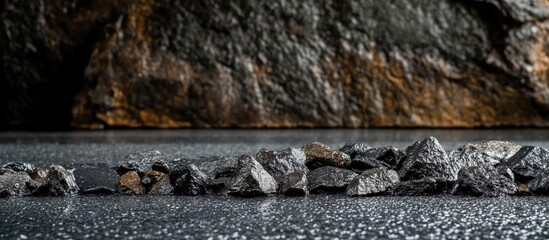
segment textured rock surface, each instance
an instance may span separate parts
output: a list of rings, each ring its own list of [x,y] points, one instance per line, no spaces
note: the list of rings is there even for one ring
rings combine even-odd
[[[437,139],[433,137],[429,137],[420,142],[415,143],[406,149],[406,158],[403,162],[399,174],[401,180],[407,180],[420,179],[426,177],[430,177],[438,179],[442,179],[455,180],[457,171],[455,171],[456,166],[450,162],[447,154],[439,143]]]
[[[28,195],[32,194],[33,189],[28,187],[30,187],[37,184],[32,183],[30,176],[25,172],[17,172],[10,169],[4,169],[0,168],[0,197],[10,197],[15,196],[19,197]]]
[[[502,141],[489,141],[476,144],[471,144],[471,146],[481,153],[497,160],[504,163],[517,152],[520,150],[521,146],[513,143]]]
[[[549,151],[543,148],[539,147],[529,146],[525,146],[520,149],[516,154],[509,158],[506,164],[513,172],[517,181],[525,183],[537,176],[539,174],[540,174],[549,167]]]
[[[230,180],[228,187],[228,194],[248,197],[255,196],[262,196],[276,193],[278,185],[276,181],[262,166],[254,157],[248,155],[244,155],[238,159],[239,172]]]
[[[457,179],[458,172],[464,167],[481,166],[495,166],[501,163],[501,158],[492,157],[492,155],[485,154],[477,149],[477,148],[470,144],[467,144],[457,149],[448,152],[449,163],[449,171],[452,176],[452,180]]]
[[[284,149],[286,150],[274,151],[265,149],[261,149],[256,156],[257,161],[261,164],[266,171],[278,181],[282,178],[289,174],[293,172],[301,172],[305,174],[309,172],[309,169],[305,166],[306,158],[304,151],[301,149],[294,148]]]
[[[280,185],[279,192],[288,196],[305,196],[309,195],[307,175],[302,172],[292,172],[286,176],[281,180]]]
[[[396,171],[385,168],[377,168],[373,169],[367,170],[362,173],[354,178],[349,184],[346,190],[346,195],[357,196],[364,196],[381,194],[386,193],[399,183],[399,177]]]
[[[169,177],[165,174],[160,180],[153,184],[149,191],[148,192],[149,195],[169,195],[173,193],[174,193],[174,188],[171,183]]]
[[[488,166],[478,166],[474,167],[468,167],[462,168],[459,172],[457,181],[452,191],[452,194],[462,195],[483,196],[494,197],[508,195],[516,193],[516,186],[513,180],[498,173],[498,172],[494,167]]]
[[[547,1],[441,0],[434,3],[420,0],[398,1],[357,0],[339,1],[218,1],[73,1],[65,0],[21,1],[7,0],[0,7],[0,48],[3,52],[0,72],[0,127],[39,127],[72,126],[88,128],[114,127],[310,127],[427,126],[432,127],[513,126],[549,126],[549,110],[548,6]]]
[[[305,153],[306,157],[306,166],[312,170],[320,167],[327,166],[331,166],[343,168],[348,167],[350,164],[351,160],[350,156],[345,153],[341,152],[326,145],[318,142],[307,144],[302,147]]]
[[[392,195],[401,196],[421,196],[441,194],[449,192],[453,185],[453,182],[450,182],[443,180],[436,181],[438,180],[429,177],[425,178],[416,180],[402,181],[395,186],[391,191]]]
[[[365,153],[368,150],[372,148],[365,143],[347,143],[342,147],[338,150],[347,154],[348,154],[353,160],[355,156]]]
[[[142,177],[146,173],[152,170],[152,166],[157,166],[163,163],[170,163],[171,159],[157,150],[149,150],[147,151],[142,151],[129,154],[124,160],[124,163],[118,167],[117,172],[121,175],[129,171],[137,171]]]
[[[535,179],[529,182],[526,186],[522,186],[522,189],[526,189],[527,191],[525,192],[530,192],[540,194],[545,194],[545,195],[549,194],[549,171],[545,171],[541,173],[540,173]]]
[[[31,174],[33,171],[35,167],[34,164],[30,163],[18,162],[10,162],[3,165],[2,168],[9,169],[10,169],[17,172],[25,172],[29,174]]]
[[[178,167],[170,173],[170,180],[174,188],[174,192],[177,194],[187,195],[192,196],[203,195],[207,193],[209,182],[209,177],[204,173],[194,164]]]
[[[78,194],[79,188],[75,182],[75,178],[72,171],[70,171],[59,165],[52,165],[49,169],[47,177],[47,195],[54,196],[70,196]]]
[[[318,168],[312,171],[307,174],[308,185],[310,192],[314,194],[319,193],[329,193],[344,192],[348,185],[351,180],[357,176],[357,174],[350,170],[329,166]]]
[[[136,171],[128,171],[120,177],[120,182],[119,180],[120,187],[120,191],[124,193],[136,195],[140,195],[145,193],[147,191],[146,190],[141,181],[141,179],[139,175]]]
[[[116,171],[110,168],[106,167],[82,166],[75,169],[73,173],[75,177],[75,181],[80,190],[80,193],[87,194],[93,194],[98,193],[103,194],[116,192],[118,188],[119,176]]]
[[[381,147],[377,148],[373,148],[363,151],[352,159],[351,164],[351,168],[358,170],[370,169],[379,167],[396,168],[398,167],[405,154],[397,148],[391,147]]]
[[[354,157],[350,165],[353,170],[358,172],[370,169],[382,167],[390,168],[391,166],[382,161],[370,157],[359,155],[355,157]]]

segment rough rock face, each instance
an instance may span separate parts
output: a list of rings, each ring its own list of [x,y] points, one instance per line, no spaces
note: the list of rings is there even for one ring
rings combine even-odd
[[[106,167],[82,166],[84,167],[77,167],[73,173],[75,177],[75,181],[80,190],[80,193],[87,194],[93,194],[98,193],[103,194],[116,192],[118,188],[119,176],[116,171],[110,168]]]
[[[517,152],[520,150],[521,146],[513,143],[502,141],[489,141],[476,144],[469,145],[474,148],[481,153],[497,160],[504,163]]]
[[[545,194],[545,195],[549,194],[549,171],[546,170],[538,175],[537,176],[534,180],[530,181],[527,185],[522,187],[524,189],[529,190],[529,192],[540,194]]]
[[[457,179],[458,172],[464,167],[481,166],[495,166],[499,164],[501,160],[478,150],[474,145],[467,144],[457,149],[448,152],[449,163],[449,171],[453,177],[452,178],[453,180]]]
[[[169,177],[165,174],[161,179],[154,183],[148,192],[149,195],[169,195],[173,193],[174,193],[174,188],[171,183]]]
[[[309,169],[305,166],[306,158],[304,151],[302,149],[292,148],[279,151],[274,151],[265,149],[261,149],[256,156],[257,161],[261,164],[266,171],[277,180],[279,180],[289,174],[293,172],[301,172],[305,174],[309,172]]]
[[[351,160],[350,156],[345,153],[339,151],[328,146],[318,142],[314,142],[306,145],[301,148],[305,151],[306,159],[306,166],[312,170],[320,167],[327,166],[331,166],[343,168],[348,167],[350,164]]]
[[[288,196],[305,196],[309,195],[307,175],[302,172],[292,172],[286,176],[281,180],[280,185],[279,192]]]
[[[430,177],[438,179],[442,179],[455,180],[456,177],[455,172],[455,166],[450,161],[447,154],[439,143],[437,139],[433,137],[429,137],[420,142],[417,142],[406,149],[406,158],[403,162],[399,174],[401,180],[407,180],[420,179],[426,177]]]
[[[17,172],[10,169],[4,169],[0,168],[0,197],[8,197],[15,196],[19,197],[28,195],[32,194],[33,188],[31,187],[35,185],[30,177],[26,172]]]
[[[387,169],[382,167],[383,168],[379,168],[367,170],[362,173],[354,178],[349,184],[346,190],[346,195],[357,196],[366,196],[371,195],[382,194],[388,192],[392,188],[400,182],[399,177],[396,171]]]
[[[139,175],[136,171],[128,171],[120,177],[119,183],[120,185],[120,191],[124,193],[136,195],[140,195],[145,193],[147,191],[146,190],[141,181],[141,179]]]
[[[151,170],[153,165],[156,166],[160,165],[162,163],[166,163],[171,161],[171,159],[157,150],[150,150],[146,151],[142,151],[129,154],[125,159],[122,165],[118,167],[117,172],[121,175],[129,171],[136,171],[142,176]]]
[[[29,174],[31,174],[33,171],[35,167],[34,164],[30,163],[18,162],[10,162],[3,165],[2,168],[9,169],[10,169],[17,172],[25,172]]]
[[[528,146],[524,146],[515,154],[507,160],[507,165],[515,175],[517,181],[526,183],[535,177],[540,174],[549,167],[549,151],[545,149],[540,147]]]
[[[230,180],[228,187],[228,194],[247,197],[256,196],[261,196],[277,193],[277,182],[262,166],[254,157],[248,155],[244,155],[238,159],[239,172]]]
[[[439,180],[429,177],[424,178],[416,180],[402,181],[395,186],[391,191],[392,195],[401,196],[417,196],[434,195],[439,194],[446,193],[452,188],[453,182],[449,182],[444,180]]]
[[[549,126],[549,83],[547,2],[542,0],[520,1],[500,0],[440,0],[435,3],[419,0],[400,1],[356,0],[300,1],[180,1],[172,0],[142,1],[75,1],[65,0],[21,1],[7,0],[0,9],[0,49],[4,50],[0,71],[0,125],[6,127],[74,126],[88,128],[114,127],[311,127],[426,126],[430,127],[517,126]]]
[[[348,154],[353,160],[355,156],[365,153],[368,150],[372,148],[365,143],[347,143],[342,147],[338,150],[347,154]]]
[[[351,162],[351,167],[355,170],[361,171],[367,169],[382,167],[391,168],[397,168],[402,159],[405,155],[403,152],[393,147],[382,147],[378,148],[372,148],[362,152],[354,157]]]
[[[48,171],[47,180],[47,195],[54,196],[70,196],[78,194],[79,188],[76,183],[75,178],[72,171],[67,170],[63,167],[59,165],[52,165]]]
[[[170,173],[170,181],[174,187],[174,192],[177,194],[187,195],[192,196],[203,195],[207,193],[209,182],[209,177],[193,164],[178,167]]]
[[[314,194],[319,193],[331,193],[344,192],[348,185],[351,180],[357,176],[357,174],[350,170],[330,166],[326,166],[315,169],[307,174],[308,185],[310,192]]]
[[[516,193],[516,184],[509,178],[499,174],[495,168],[490,166],[476,166],[474,167],[466,167],[461,169],[458,175],[458,179],[452,191],[452,194],[462,195],[483,196],[494,197],[508,195]]]

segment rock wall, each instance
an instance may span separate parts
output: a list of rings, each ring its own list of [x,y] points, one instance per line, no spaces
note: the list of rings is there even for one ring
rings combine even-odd
[[[1,3],[0,47],[4,52],[1,65],[1,123],[5,128],[68,126],[80,128],[129,127],[391,127],[458,127],[549,126],[549,0],[403,0],[395,1],[359,0],[194,1],[190,0],[92,1],[47,0],[25,1],[8,0]]]

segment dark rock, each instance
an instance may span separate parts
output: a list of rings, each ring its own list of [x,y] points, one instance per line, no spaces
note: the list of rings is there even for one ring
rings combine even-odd
[[[386,193],[396,185],[400,182],[397,171],[395,171],[383,167],[379,168],[371,169],[365,171],[350,181],[346,190],[346,194],[352,196],[361,196],[376,195]]]
[[[403,161],[401,169],[399,171],[399,175],[402,181],[408,180],[421,179],[425,177],[431,177],[437,179],[442,179],[455,180],[456,177],[454,172],[455,167],[451,164],[447,154],[439,143],[435,137],[429,137],[420,142],[417,142],[406,149],[406,159]]]
[[[363,171],[368,169],[372,169],[381,167],[390,168],[391,166],[384,162],[380,160],[366,156],[361,155],[357,155],[351,162],[351,168],[356,171]]]
[[[209,177],[193,164],[188,164],[190,165],[176,167],[170,174],[169,176],[171,184],[174,186],[174,192],[177,194],[188,195],[193,196],[206,194],[208,189],[209,183]]]
[[[524,146],[506,162],[507,165],[515,175],[515,179],[520,182],[526,183],[534,178],[539,174],[540,174],[549,167],[549,152],[545,149],[540,147],[528,146]]]
[[[120,191],[123,193],[129,194],[138,195],[144,194],[146,190],[141,181],[141,179],[139,175],[136,171],[128,171],[120,177],[120,182],[119,180],[120,187]]]
[[[481,153],[498,161],[501,163],[504,163],[517,152],[520,150],[521,146],[513,143],[501,141],[489,141],[476,144],[472,144],[471,146]]]
[[[422,196],[435,195],[439,194],[448,193],[453,186],[454,182],[450,182],[446,180],[437,180],[433,178],[428,177],[426,178],[416,180],[402,181],[395,186],[391,191],[392,195],[399,196]]]
[[[141,176],[150,171],[151,171],[154,164],[158,165],[163,162],[170,162],[171,160],[169,157],[156,150],[151,150],[147,151],[142,151],[129,154],[125,159],[123,164],[117,168],[117,172],[122,175],[129,171],[135,171]]]
[[[237,174],[239,169],[238,164],[238,158],[234,157],[212,156],[201,157],[193,162],[196,162],[196,166],[211,179],[228,178],[232,177]]]
[[[0,169],[0,197],[10,197],[14,196],[18,197],[25,196],[32,194],[34,188],[37,184],[32,182],[33,181],[27,173],[22,171],[18,172],[14,171],[10,169]]]
[[[31,174],[35,167],[34,164],[30,163],[18,162],[10,162],[3,165],[3,168],[8,169],[10,169],[17,172],[25,172],[29,174]]]
[[[63,167],[59,165],[52,165],[49,169],[47,177],[47,195],[54,196],[71,196],[75,195],[79,192],[79,188],[75,181],[75,178],[72,171],[67,170]]]
[[[40,167],[36,167],[30,175],[31,179],[42,183],[45,184],[47,183],[47,177],[49,170],[50,169]]]
[[[145,187],[146,188],[148,189],[153,185],[162,179],[166,174],[162,172],[152,170],[145,174],[141,179],[141,181]]]
[[[452,175],[452,180],[457,179],[458,172],[464,167],[483,166],[495,166],[500,164],[500,159],[497,159],[481,152],[475,147],[471,144],[467,144],[457,149],[449,151],[448,154],[449,161],[448,168],[449,173]]]
[[[524,184],[523,189],[529,190],[529,192],[540,194],[548,195],[549,193],[549,170],[547,170],[537,175],[536,178],[531,181],[526,185],[527,184]]]
[[[262,166],[254,157],[248,155],[244,155],[238,159],[239,172],[235,176],[231,178],[228,189],[228,194],[248,197],[249,196],[261,196],[277,193],[277,182]]]
[[[348,184],[357,174],[350,170],[330,166],[326,166],[315,169],[307,174],[308,185],[310,192],[314,194],[319,193],[331,193],[344,192],[348,185]]]
[[[306,145],[301,148],[305,151],[306,159],[306,165],[309,169],[313,170],[320,167],[327,166],[331,166],[343,168],[349,167],[351,160],[350,156],[345,153],[339,151],[328,146],[318,142],[314,142]]]
[[[363,154],[368,150],[372,148],[365,143],[348,143],[339,149],[339,151],[348,154],[353,160],[355,156]]]
[[[257,161],[261,164],[266,171],[278,181],[289,174],[293,172],[301,172],[305,174],[309,172],[309,169],[305,166],[306,158],[304,151],[302,149],[291,148],[279,151],[274,151],[265,149],[261,149],[256,156]]]
[[[360,154],[359,156],[367,157],[373,159],[384,162],[387,166],[391,166],[391,168],[395,168],[399,163],[405,155],[403,152],[396,148],[390,146],[388,147],[372,148]]]
[[[460,170],[458,175],[458,179],[455,184],[451,194],[460,195],[485,196],[492,197],[503,196],[517,193],[516,192],[516,185],[512,180],[498,173],[496,168],[489,166],[477,166],[473,167],[465,167]]]
[[[162,161],[156,161],[151,167],[153,171],[156,171],[161,172],[167,174],[169,174],[172,170],[176,168],[177,166],[178,161],[172,161],[168,162]]]
[[[308,186],[307,175],[302,172],[293,172],[284,177],[280,183],[280,188],[279,192],[288,196],[305,196],[309,195]]]
[[[496,168],[499,174],[508,178],[513,181],[514,181],[514,176],[513,172],[506,166],[504,165],[500,165],[496,167]]]
[[[75,179],[76,185],[80,188],[80,193],[85,194],[105,194],[116,193],[120,176],[113,169],[106,167],[83,166],[81,167],[77,167],[73,172]]]
[[[148,192],[149,195],[170,195],[174,193],[174,188],[170,182],[169,176],[165,174],[162,178],[154,183]]]

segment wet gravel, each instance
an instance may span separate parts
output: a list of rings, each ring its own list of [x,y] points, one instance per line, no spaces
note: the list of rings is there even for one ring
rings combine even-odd
[[[549,197],[476,198],[447,196],[431,197],[381,197],[353,198],[337,195],[316,195],[306,198],[293,198],[281,197],[262,198],[159,196],[85,196],[66,198],[32,197],[0,199],[0,239],[107,238],[126,238],[231,239],[334,238],[345,239],[357,237],[387,239],[460,239],[465,237],[498,239],[507,238],[517,239],[549,238]],[[0,133],[0,164],[15,160],[32,162],[38,165],[57,163],[70,166],[82,163],[108,163],[112,165],[120,163],[125,155],[134,151],[146,149],[157,149],[173,157],[190,157],[204,155],[228,155],[248,153],[254,154],[262,147],[277,149],[300,145],[317,140],[339,147],[346,142],[364,141],[374,146],[392,145],[403,148],[422,138],[432,135],[438,138],[446,149],[456,148],[467,142],[477,142],[485,140],[508,140],[519,144],[549,147],[549,130],[403,130],[274,130],[266,131],[242,130],[122,131],[51,133]]]

